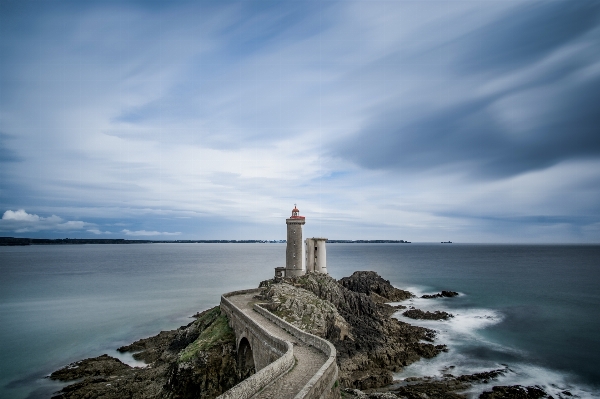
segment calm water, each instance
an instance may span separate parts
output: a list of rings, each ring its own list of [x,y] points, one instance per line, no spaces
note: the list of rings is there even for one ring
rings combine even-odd
[[[509,365],[510,370],[500,383],[542,384],[554,394],[566,389],[582,397],[600,397],[600,368],[596,365],[600,352],[600,246],[549,246],[405,244],[328,244],[328,271],[337,279],[359,270],[374,270],[397,286],[420,294],[449,289],[462,293],[458,298],[429,300],[415,299],[411,304],[422,309],[443,309],[456,315],[448,322],[419,322],[440,332],[438,341],[449,345],[450,351],[434,359],[417,362],[395,377],[473,372]],[[146,245],[105,245],[0,247],[0,398],[46,398],[61,385],[42,378],[53,370],[78,359],[107,353],[117,357],[116,348],[133,340],[188,323],[191,314],[218,304],[221,292],[258,286],[259,281],[272,277],[274,266],[282,266],[285,258],[285,244],[150,244]],[[473,396],[486,387],[474,387]],[[119,355],[122,360],[135,364],[132,359]]]

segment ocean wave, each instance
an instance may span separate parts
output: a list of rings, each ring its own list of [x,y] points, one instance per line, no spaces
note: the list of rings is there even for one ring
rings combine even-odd
[[[517,363],[509,367],[507,373],[496,380],[488,384],[476,384],[469,389],[463,392],[470,398],[477,398],[482,391],[491,390],[491,386],[496,386],[500,385],[505,386],[519,385],[526,386],[538,386],[545,390],[547,393],[555,398],[568,398],[591,399],[600,397],[600,390],[580,384],[574,383],[575,376],[566,373],[556,371],[543,367],[525,363]]]
[[[417,320],[409,318],[403,315],[404,310],[400,310],[394,314],[397,319],[415,325],[426,327],[438,331],[438,340],[442,343],[449,345],[463,341],[481,340],[485,340],[479,331],[502,322],[504,318],[503,314],[497,310],[481,308],[463,308],[451,306],[453,299],[445,298],[426,299],[419,297],[423,294],[424,290],[417,287],[410,287],[409,290],[418,296],[399,303],[405,306],[433,312],[438,310],[450,313],[454,316],[444,321],[436,320]],[[464,295],[459,292],[459,297]]]
[[[448,298],[422,299],[420,295],[434,293],[424,287],[411,287],[407,289],[414,293],[417,297],[401,302],[402,305],[428,311],[440,310],[453,314],[453,317],[447,320],[414,320],[402,315],[403,309],[396,312],[393,316],[403,322],[432,329],[437,332],[436,344],[446,344],[449,350],[431,359],[422,359],[408,366],[401,372],[394,375],[395,379],[402,380],[413,377],[429,377],[440,378],[447,374],[456,376],[479,373],[499,369],[505,369],[506,373],[497,379],[487,383],[477,383],[463,393],[469,398],[477,398],[483,391],[490,390],[493,386],[506,385],[540,386],[548,393],[556,398],[579,398],[584,399],[600,397],[600,391],[575,382],[576,376],[535,365],[527,360],[531,357],[526,351],[494,342],[484,331],[500,323],[506,318],[502,313],[494,309],[478,308],[461,308],[456,302]]]

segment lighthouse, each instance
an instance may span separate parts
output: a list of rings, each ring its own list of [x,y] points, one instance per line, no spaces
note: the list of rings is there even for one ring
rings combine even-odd
[[[304,243],[302,239],[302,227],[305,223],[305,217],[299,215],[299,210],[295,204],[290,217],[286,219],[287,229],[286,262],[286,267],[275,267],[275,281],[280,281],[284,278],[295,277],[301,276],[308,272],[318,272],[327,274],[326,259],[326,250],[325,245],[328,238],[310,238],[306,239],[306,267],[304,264]]]
[[[305,223],[305,217],[299,215],[299,211],[295,203],[291,217],[286,219],[287,229],[286,263],[285,274],[286,277],[302,276],[305,272],[303,263],[304,257],[303,251],[304,245],[302,238],[302,227]]]

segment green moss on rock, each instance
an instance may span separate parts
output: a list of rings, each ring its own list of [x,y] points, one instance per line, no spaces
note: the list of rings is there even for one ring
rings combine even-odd
[[[179,360],[181,362],[191,361],[200,351],[206,351],[218,344],[235,339],[234,331],[229,327],[227,317],[223,315],[219,315],[214,320],[207,328],[203,330],[199,337],[195,341],[190,344],[180,353]],[[208,315],[202,315],[207,318],[214,317],[211,313],[214,311],[219,312],[219,308],[217,307],[210,311]]]

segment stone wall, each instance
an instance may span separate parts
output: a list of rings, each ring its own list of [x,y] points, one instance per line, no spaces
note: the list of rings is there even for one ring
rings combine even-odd
[[[337,389],[336,383],[338,375],[338,369],[336,361],[336,349],[329,341],[303,331],[256,304],[253,308],[260,314],[303,342],[316,348],[327,356],[327,360],[324,364],[296,396],[295,399],[336,399],[340,397],[339,389]]]
[[[293,347],[291,343],[273,336],[248,317],[227,299],[228,296],[250,293],[259,290],[244,290],[226,294],[221,297],[221,310],[228,316],[231,326],[236,333],[236,342],[238,346],[242,338],[246,337],[249,341],[253,351],[255,364],[257,372],[218,397],[218,399],[248,399],[293,367],[295,360],[293,354]]]
[[[252,293],[259,293],[260,289],[252,289],[248,290],[238,291],[225,294],[221,297],[221,310],[228,316],[230,323],[236,334],[236,342],[238,346],[243,337],[248,339],[252,348],[257,372],[218,397],[217,399],[248,399],[292,368],[294,364],[293,347],[291,343],[273,336],[241,311],[227,298],[231,296]],[[327,360],[323,365],[295,397],[295,399],[340,399],[340,392],[336,383],[338,375],[335,347],[328,341],[299,329],[255,303],[253,310],[266,318],[306,344],[312,346],[327,356]]]

